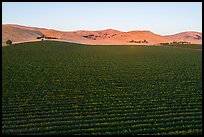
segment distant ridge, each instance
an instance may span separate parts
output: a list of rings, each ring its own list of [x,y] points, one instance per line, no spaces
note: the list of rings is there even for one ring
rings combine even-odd
[[[36,40],[36,38],[41,36],[44,35],[48,37],[54,37],[59,39],[57,40],[71,41],[84,44],[105,45],[110,44],[119,45],[117,44],[128,45],[132,44],[135,45],[148,45],[178,41],[184,41],[189,42],[193,44],[202,44],[202,32],[187,31],[171,35],[167,35],[163,36],[158,34],[156,34],[148,30],[140,31],[142,30],[135,30],[126,32],[120,31],[113,29],[100,30],[94,31],[83,30],[73,31],[58,31],[58,30],[42,28],[25,26],[14,24],[2,24],[2,43],[6,43],[4,42],[9,39],[13,41],[14,42],[18,42],[25,41]]]

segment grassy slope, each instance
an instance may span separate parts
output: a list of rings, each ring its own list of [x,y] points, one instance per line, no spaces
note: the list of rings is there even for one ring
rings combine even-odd
[[[2,133],[5,134],[57,134],[142,134],[201,134],[202,132],[201,90],[201,69],[202,71],[201,61],[202,53],[198,51],[172,48],[156,47],[128,46],[88,46],[58,42],[45,42],[28,43],[20,44],[15,46],[2,48]]]

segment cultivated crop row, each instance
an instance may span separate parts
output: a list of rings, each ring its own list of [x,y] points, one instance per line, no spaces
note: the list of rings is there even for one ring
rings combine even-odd
[[[191,50],[171,48],[159,47],[154,47],[136,46],[129,48],[129,46],[87,46],[83,45],[59,42],[44,41],[42,42],[20,44],[12,47],[6,47],[2,48],[2,130],[2,134],[78,134],[82,135],[99,134],[105,135],[112,134],[133,134],[137,135],[144,134],[149,134],[153,135],[162,134],[166,135],[183,134],[202,134],[202,99],[201,52],[197,50]]]

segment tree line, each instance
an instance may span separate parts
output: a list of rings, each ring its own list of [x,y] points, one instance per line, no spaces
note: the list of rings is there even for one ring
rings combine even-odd
[[[142,40],[136,41],[137,40],[132,40],[127,42],[134,43],[148,43],[148,41],[146,40],[140,41]]]
[[[178,42],[174,41],[175,42],[170,42],[160,43],[160,45],[170,45],[183,44],[191,44],[191,42],[181,41]]]
[[[41,36],[39,36],[35,39],[44,39],[42,38],[47,39],[59,39],[55,37],[50,37],[43,35]]]

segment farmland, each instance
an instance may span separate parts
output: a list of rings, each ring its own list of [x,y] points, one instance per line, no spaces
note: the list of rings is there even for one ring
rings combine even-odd
[[[171,45],[165,46],[163,47],[168,47],[181,48],[193,50],[202,50],[202,46],[198,44],[174,44],[176,45]]]
[[[147,134],[155,135],[202,134],[202,52],[197,50],[193,50],[178,48],[171,48],[151,46],[90,46],[61,42],[43,41],[41,42],[35,42],[18,44],[14,46],[2,48],[2,134],[73,134],[88,135],[93,134],[112,135],[123,134],[125,135],[132,134],[136,135]]]

